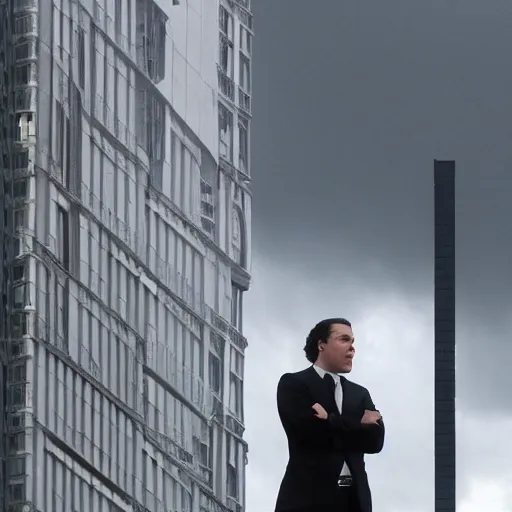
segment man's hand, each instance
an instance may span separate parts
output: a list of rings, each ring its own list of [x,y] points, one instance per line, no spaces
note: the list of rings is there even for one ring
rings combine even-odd
[[[377,411],[365,410],[365,412],[361,420],[361,424],[364,425],[374,425],[378,424],[378,421],[382,419],[382,418],[381,414]]]
[[[312,408],[315,412],[315,416],[321,419],[325,419],[324,420],[328,418],[328,415],[326,411],[320,404],[317,403],[312,406]]]

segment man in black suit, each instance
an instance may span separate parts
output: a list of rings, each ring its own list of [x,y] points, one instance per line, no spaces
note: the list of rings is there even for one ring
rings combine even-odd
[[[365,469],[364,454],[375,454],[381,452],[384,441],[384,425],[380,413],[376,410],[367,389],[348,380],[338,374],[350,372],[355,351],[353,334],[350,322],[342,318],[322,320],[310,332],[304,349],[307,359],[314,365],[298,373],[288,373],[282,376],[278,384],[277,397],[279,415],[288,439],[289,461],[279,492],[275,512],[372,512],[371,494]]]

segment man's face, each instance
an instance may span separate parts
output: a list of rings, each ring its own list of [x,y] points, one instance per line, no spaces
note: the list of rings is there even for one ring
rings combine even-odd
[[[355,353],[353,333],[351,327],[341,324],[335,324],[331,326],[331,331],[327,343],[322,343],[320,346],[323,352],[323,360],[331,367],[333,372],[340,373],[349,373],[352,369],[352,363]]]

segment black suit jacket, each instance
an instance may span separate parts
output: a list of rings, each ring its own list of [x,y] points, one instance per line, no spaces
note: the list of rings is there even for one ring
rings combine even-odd
[[[289,452],[289,462],[279,491],[275,512],[282,512],[299,509],[325,510],[336,509],[338,492],[337,481],[345,460],[350,469],[362,512],[372,512],[371,495],[365,468],[364,455],[378,453],[382,450],[384,439],[384,424],[364,427],[360,423],[365,409],[376,410],[369,393],[367,389],[342,377],[343,399],[341,415],[336,405],[334,394],[312,365],[311,367],[298,373],[289,373],[282,376],[278,384],[277,397],[278,412],[288,440]],[[321,404],[329,414],[328,419],[324,420],[315,417],[312,407],[316,403]]]

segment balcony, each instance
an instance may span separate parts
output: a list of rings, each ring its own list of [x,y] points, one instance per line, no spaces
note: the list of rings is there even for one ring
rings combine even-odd
[[[27,14],[15,18],[14,27],[14,34],[15,40],[21,38],[29,37],[31,36],[36,37],[38,30],[38,20],[36,14]]]
[[[240,21],[247,27],[251,30],[253,29],[253,17],[251,13],[247,10],[244,7],[243,9],[239,9],[238,14]],[[236,0],[239,5],[244,2],[242,1],[244,0]]]
[[[232,433],[241,438],[243,437],[243,435],[245,428],[241,422],[234,416],[232,412],[229,412],[226,416],[226,428],[232,432]]]
[[[235,0],[236,3],[248,11],[252,10],[251,9],[251,0]]]
[[[13,7],[13,10],[14,14],[15,14],[26,11],[37,10],[38,6],[38,4],[37,0],[15,0]]]
[[[239,108],[248,115],[250,116],[251,114],[251,96],[245,92],[242,88],[238,87],[238,98]]]
[[[31,113],[22,113],[16,115],[16,133],[15,142],[19,144],[34,144],[36,141],[36,129],[35,116]]]
[[[233,80],[227,76],[223,69],[219,65],[218,70],[218,84],[220,92],[228,99],[231,101],[234,101],[235,89],[235,85]]]
[[[242,175],[244,175],[243,179],[246,180],[250,176],[249,172],[248,159],[246,155],[240,154],[239,155],[239,169],[238,169]]]
[[[241,504],[237,502],[234,498],[228,496],[227,499],[227,505],[228,509],[232,512],[242,512],[243,508]]]
[[[14,98],[14,107],[15,113],[31,112],[35,112],[37,107],[36,90],[34,87],[29,86],[27,87],[19,88],[15,91]]]
[[[224,505],[217,501],[217,498],[213,494],[210,496],[206,495],[203,490],[200,490],[200,494],[199,509],[200,512],[227,512],[228,510]]]
[[[214,311],[209,306],[205,305],[206,316],[206,320],[215,328],[220,332],[229,338],[229,340],[241,350],[243,351],[248,346],[247,339],[234,327],[230,324]]]
[[[17,64],[19,64],[24,61],[35,60],[37,59],[37,51],[36,40],[26,40],[15,46],[15,57]]]

